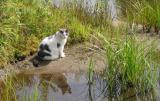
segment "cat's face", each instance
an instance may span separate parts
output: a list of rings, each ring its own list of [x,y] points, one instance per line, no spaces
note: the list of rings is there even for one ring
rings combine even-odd
[[[59,35],[64,39],[68,38],[69,34],[68,30],[66,29],[60,29],[59,31]]]

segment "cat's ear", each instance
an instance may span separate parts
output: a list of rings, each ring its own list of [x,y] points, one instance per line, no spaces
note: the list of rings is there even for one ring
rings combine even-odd
[[[69,33],[69,30],[67,29],[64,31],[67,33]]]
[[[59,31],[58,31],[53,35],[57,36],[59,33]]]
[[[69,30],[67,29],[64,31],[69,34]]]
[[[59,29],[59,33],[63,34],[63,30],[61,29]]]

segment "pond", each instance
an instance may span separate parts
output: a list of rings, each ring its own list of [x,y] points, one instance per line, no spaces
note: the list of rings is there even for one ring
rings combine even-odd
[[[135,88],[130,88],[122,93],[123,94],[118,95],[119,89],[118,87],[117,90],[117,95],[113,95],[111,96],[109,91],[107,88],[107,83],[105,79],[101,79],[104,78],[100,75],[96,73],[93,76],[93,81],[92,83],[88,81],[88,74],[86,73],[63,73],[43,74],[39,75],[33,74],[27,74],[22,73],[18,74],[12,78],[12,86],[13,86],[15,95],[14,97],[12,92],[10,94],[12,101],[14,101],[14,99],[16,95],[16,99],[19,101],[106,101],[110,100],[119,101],[127,101],[125,100],[134,101],[159,101],[160,99],[159,93],[160,89],[160,88],[157,88],[156,92],[149,92],[145,94],[141,94],[140,92],[136,92]],[[7,90],[4,90],[8,88],[6,88],[1,85],[1,91],[2,95]]]

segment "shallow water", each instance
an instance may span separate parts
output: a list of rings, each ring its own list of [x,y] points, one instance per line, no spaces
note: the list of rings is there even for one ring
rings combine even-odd
[[[159,96],[159,89],[158,87],[155,94],[155,92],[150,92],[146,94],[137,93],[132,87],[117,97],[110,96],[108,91],[107,88],[107,83],[100,75],[96,74],[93,77],[93,83],[89,83],[88,80],[88,76],[84,73],[55,73],[53,74],[43,74],[39,75],[31,74],[20,74],[16,75],[13,82],[14,82],[13,88],[15,88],[16,98],[20,101],[33,101],[34,98],[37,98],[36,101],[106,101],[110,100],[121,101],[127,100],[132,101],[159,101],[160,99],[160,98],[156,97],[156,93]]]

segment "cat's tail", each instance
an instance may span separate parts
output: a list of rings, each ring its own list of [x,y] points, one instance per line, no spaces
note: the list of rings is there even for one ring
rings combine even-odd
[[[33,66],[38,67],[39,67],[41,61],[43,61],[43,60],[40,56],[36,55],[35,55],[31,61],[32,61],[33,65]]]

